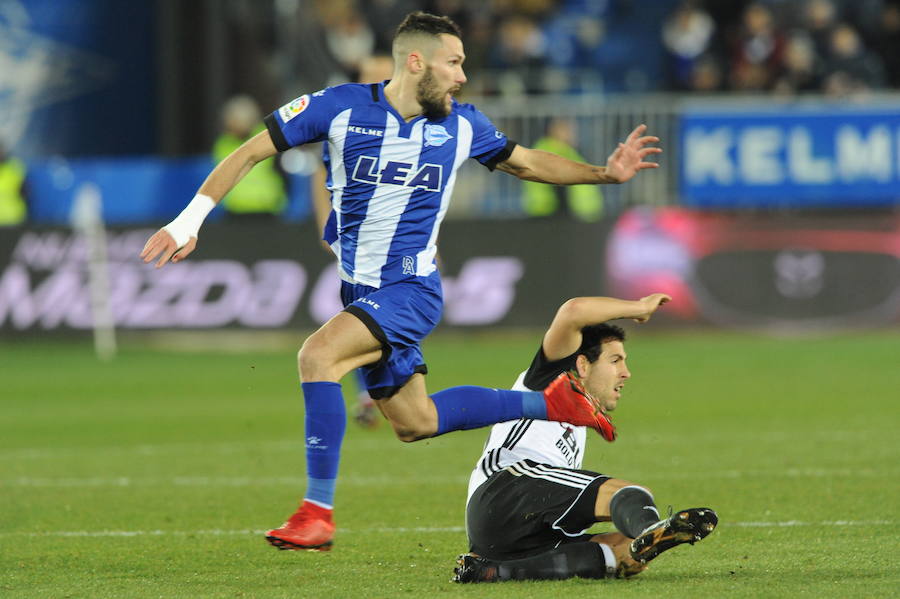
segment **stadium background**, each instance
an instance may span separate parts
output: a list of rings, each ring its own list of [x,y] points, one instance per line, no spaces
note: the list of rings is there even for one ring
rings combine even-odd
[[[628,435],[611,449],[594,443],[585,466],[645,482],[676,504],[704,501],[728,513],[717,536],[615,591],[621,594],[888,595],[899,586],[895,536],[898,445],[896,438],[900,343],[900,6],[889,0],[678,2],[673,0],[341,1],[286,0],[120,1],[7,0],[0,5],[0,144],[27,165],[28,222],[0,228],[0,566],[0,588],[17,596],[254,596],[315,587],[326,596],[386,596],[388,587],[427,595],[459,592],[444,585],[454,553],[465,549],[460,515],[466,475],[483,441],[479,431],[408,447],[384,431],[349,431],[338,508],[346,514],[336,554],[321,559],[262,554],[253,531],[274,523],[288,511],[303,480],[293,353],[305,334],[337,310],[334,268],[316,242],[309,192],[316,152],[296,152],[284,163],[291,190],[287,209],[275,223],[234,224],[215,211],[192,260],[157,272],[136,259],[147,234],[176,215],[214,164],[210,156],[225,101],[237,94],[250,94],[267,112],[306,92],[354,78],[362,57],[385,49],[393,27],[410,8],[452,14],[466,31],[466,101],[473,101],[513,139],[533,145],[555,118],[574,125],[579,152],[596,164],[640,121],[662,138],[661,168],[604,193],[600,220],[528,216],[519,181],[467,165],[440,238],[447,304],[444,322],[426,347],[432,390],[460,383],[505,386],[530,359],[540,331],[562,299],[586,293],[632,297],[663,290],[677,298],[648,327],[633,328],[634,396],[618,418]],[[545,597],[559,586],[546,584],[490,593]],[[103,241],[83,208],[101,206]],[[599,591],[585,582],[561,585],[575,596]]]

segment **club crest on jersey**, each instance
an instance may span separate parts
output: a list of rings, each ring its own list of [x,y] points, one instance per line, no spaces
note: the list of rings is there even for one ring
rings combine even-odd
[[[377,158],[363,155],[359,157],[353,171],[352,180],[363,183],[396,185],[424,189],[429,191],[438,192],[443,188],[443,173],[442,166],[438,164],[426,163],[421,166],[414,172],[412,163],[389,160],[384,162],[379,171]]]
[[[304,111],[308,106],[310,102],[310,96],[306,94],[281,107],[279,113],[284,123],[286,123]]]
[[[430,146],[435,147],[441,146],[453,137],[442,125],[425,124],[424,131],[425,145],[426,147]]]

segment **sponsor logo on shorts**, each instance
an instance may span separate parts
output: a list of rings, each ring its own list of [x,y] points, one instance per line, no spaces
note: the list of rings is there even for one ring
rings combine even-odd
[[[283,106],[279,109],[279,113],[284,123],[286,123],[304,111],[308,106],[310,102],[310,97],[308,94],[302,96]]]
[[[402,273],[405,275],[416,275],[415,262],[411,256],[404,256],[402,259]]]
[[[380,305],[377,303],[367,298],[360,298],[356,300],[355,299],[356,303],[362,303],[371,306],[375,309],[380,309]]]

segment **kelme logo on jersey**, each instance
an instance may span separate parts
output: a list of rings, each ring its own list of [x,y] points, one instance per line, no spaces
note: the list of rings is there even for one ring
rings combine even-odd
[[[449,140],[453,138],[453,136],[449,134],[443,126],[439,125],[426,124],[424,128],[425,147],[432,146],[434,147],[441,146]]]
[[[308,106],[310,102],[310,97],[308,94],[300,97],[287,104],[279,109],[279,113],[284,123],[286,123],[296,116],[303,112]]]
[[[436,192],[441,190],[443,185],[443,170],[441,165],[429,163],[425,163],[413,172],[413,163],[387,160],[379,172],[378,167],[378,159],[364,155],[359,157],[353,171],[352,179],[360,183],[396,185],[425,189]]]

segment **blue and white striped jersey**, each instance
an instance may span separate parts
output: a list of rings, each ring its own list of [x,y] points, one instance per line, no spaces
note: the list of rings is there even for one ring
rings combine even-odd
[[[300,97],[266,117],[266,124],[278,151],[310,142],[324,141],[324,156],[333,211],[323,236],[337,256],[341,279],[377,288],[415,276],[427,276],[435,270],[436,241],[440,225],[448,207],[458,169],[467,158],[473,157],[490,168],[509,156],[513,144],[473,105],[453,103],[451,114],[437,121],[420,116],[407,123],[384,97],[384,83],[340,85]]]

